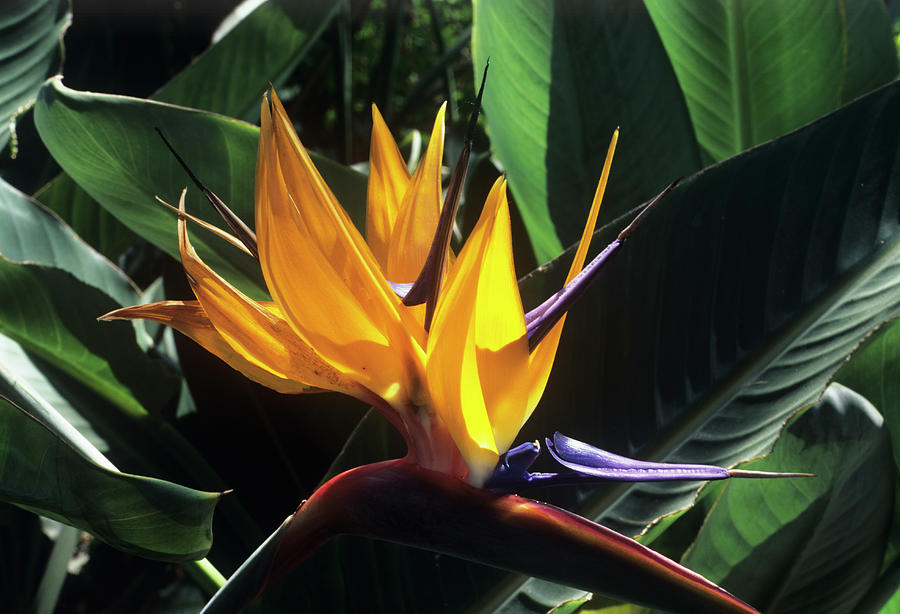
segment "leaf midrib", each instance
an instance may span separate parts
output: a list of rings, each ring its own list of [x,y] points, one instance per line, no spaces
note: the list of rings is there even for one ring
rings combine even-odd
[[[863,286],[893,261],[900,260],[900,233],[877,251],[871,258],[846,272],[840,282],[834,284],[782,329],[771,334],[769,341],[732,370],[731,375],[712,387],[703,399],[693,405],[693,410],[671,427],[661,432],[654,444],[642,451],[641,457],[650,460],[663,460],[700,430],[718,412],[741,394],[747,382],[751,382],[772,365],[801,338]],[[622,483],[611,486],[580,510],[585,517],[596,518],[614,506],[626,496],[632,485]]]
[[[747,95],[747,60],[745,50],[745,37],[742,6],[742,0],[733,0],[730,7],[726,9],[728,15],[726,37],[729,44],[729,60],[731,80],[733,122],[735,131],[735,151],[743,151],[752,145],[751,132],[750,104]]]

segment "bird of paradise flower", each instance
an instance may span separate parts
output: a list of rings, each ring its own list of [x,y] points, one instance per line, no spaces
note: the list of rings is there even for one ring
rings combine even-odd
[[[564,472],[537,474],[528,470],[541,448],[536,441],[509,449],[543,393],[560,340],[567,310],[651,207],[647,209],[584,269],[619,132],[613,135],[594,200],[563,289],[525,314],[513,266],[511,229],[505,179],[498,179],[487,197],[480,218],[457,256],[450,250],[449,240],[468,160],[477,107],[470,122],[467,142],[442,202],[441,173],[444,133],[444,107],[438,112],[425,156],[411,176],[383,119],[374,105],[365,241],[316,170],[275,92],[263,100],[256,182],[256,234],[235,217],[215,195],[194,178],[237,235],[216,232],[258,259],[273,301],[260,302],[248,298],[204,263],[190,243],[182,191],[178,229],[181,262],[197,300],[161,302],[116,310],[101,319],[149,318],[180,331],[251,379],[285,394],[327,390],[348,394],[377,408],[403,435],[409,451],[403,459],[367,465],[337,476],[313,494],[261,548],[267,571],[247,594],[250,598],[289,571],[327,539],[339,533],[357,533],[434,549],[652,605],[688,611],[756,611],[715,585],[629,539],[561,509],[509,494],[536,483],[558,484],[597,479],[717,479],[758,474],[707,466],[647,463],[619,457],[558,434],[545,442]],[[583,562],[580,573],[559,573],[542,552],[548,549]],[[206,610],[234,601],[228,584]],[[415,528],[428,515],[429,534]]]

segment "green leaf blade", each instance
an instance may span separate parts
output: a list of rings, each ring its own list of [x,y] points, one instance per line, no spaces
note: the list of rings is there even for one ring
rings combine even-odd
[[[683,97],[654,27],[641,3],[558,2],[537,3],[511,0],[502,2],[476,2],[472,52],[478,73],[489,55],[492,63],[483,100],[494,153],[503,164],[539,262],[546,262],[579,238],[597,184],[612,132],[620,125],[621,135],[600,217],[603,224],[648,199],[674,179],[700,169],[700,157]]]
[[[746,464],[741,468],[774,471],[800,467],[816,474],[816,478],[769,481],[740,480],[729,483],[706,520],[696,540],[682,561],[688,566],[744,596],[762,610],[773,613],[802,611],[851,612],[877,577],[890,524],[894,483],[890,451],[882,417],[870,403],[849,389],[837,386],[827,390],[822,400],[789,425],[769,457]]]
[[[725,0],[706,3],[645,1],[673,64],[687,102],[700,145],[712,160],[720,161],[754,145],[773,139],[839,107],[843,103],[891,80],[897,71],[897,55],[890,47],[889,25],[884,8],[878,0],[835,0],[818,3],[759,3]]]
[[[131,230],[177,258],[178,252],[175,215],[155,202],[156,195],[172,204],[177,203],[182,188],[189,185],[190,180],[160,140],[154,129],[161,129],[203,182],[212,190],[240,217],[252,226],[254,218],[254,186],[258,128],[220,115],[135,98],[79,92],[66,88],[57,78],[48,82],[41,91],[35,110],[35,123],[45,144],[66,172],[95,199]],[[192,242],[209,266],[247,294],[258,299],[267,296],[257,262],[229,244],[202,230],[191,233]],[[357,220],[365,209],[365,176],[313,155],[323,175],[341,202]],[[189,188],[186,201],[188,211],[227,230],[198,190]]]
[[[212,511],[220,495],[190,489],[160,480],[125,474],[103,468],[85,459],[45,426],[4,399],[0,399],[0,470],[3,476],[0,486],[0,498],[26,509],[86,530],[123,551],[158,560],[183,561],[202,558],[210,548]]]
[[[0,14],[0,127],[0,150],[4,149],[11,137],[7,125],[17,112],[31,104],[42,82],[54,70],[60,56],[60,43],[62,34],[72,21],[68,3],[63,0],[8,0]]]

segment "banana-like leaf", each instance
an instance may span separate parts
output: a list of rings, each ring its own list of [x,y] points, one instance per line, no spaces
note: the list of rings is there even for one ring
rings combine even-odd
[[[46,146],[63,169],[96,200],[133,231],[175,257],[178,253],[174,214],[155,202],[156,195],[171,203],[177,202],[179,192],[191,182],[156,133],[155,128],[162,130],[199,178],[246,222],[253,224],[253,198],[258,128],[242,122],[210,113],[128,97],[78,92],[66,88],[59,79],[51,79],[40,91],[35,108],[35,123]],[[257,262],[227,243],[198,228],[192,235],[192,241],[210,266],[244,291],[258,299],[266,295]],[[359,221],[365,210],[365,176],[320,157],[312,156],[326,180],[347,210]],[[188,188],[187,211],[219,226],[224,227],[198,189]]]
[[[285,576],[327,540],[339,534],[360,535],[415,546],[577,586],[584,589],[679,612],[732,612],[755,613],[754,609],[695,574],[624,536],[553,506],[512,495],[499,495],[401,460],[366,465],[339,475],[318,489],[257,551],[203,610],[207,614],[239,610],[261,590]]]
[[[90,532],[121,550],[158,560],[183,561],[202,558],[210,548],[212,511],[221,494],[198,491],[160,480],[117,472],[87,459],[69,445],[63,433],[54,430],[5,399],[0,399],[0,499]]]
[[[221,480],[196,450],[170,425],[153,413],[157,412],[178,393],[178,379],[156,359],[151,359],[141,350],[134,333],[143,334],[143,329],[96,322],[96,317],[111,308],[143,302],[134,285],[120,270],[80,239],[69,227],[41,205],[0,180],[0,214],[6,223],[0,225],[0,269],[8,274],[0,284],[0,312],[11,316],[0,321],[0,337],[0,393],[33,414],[40,407],[53,407],[95,447],[122,465],[149,475],[173,477],[209,487],[221,488]],[[256,526],[234,498],[224,503],[223,511],[236,525],[253,529],[245,531],[251,543]],[[19,295],[17,287],[24,284],[33,291]]]
[[[579,237],[600,175],[610,137],[617,126],[621,126],[621,135],[600,221],[612,219],[649,198],[673,180],[701,169],[700,157],[683,96],[659,38],[642,2],[479,0],[474,3],[473,56],[477,75],[490,56],[491,66],[483,101],[493,151],[505,168],[512,191],[540,264],[554,257]]]
[[[139,300],[138,290],[127,276],[108,260],[91,248],[51,211],[0,179],[0,215],[4,221],[0,228],[0,253],[5,259],[21,263],[38,264],[67,271],[83,282],[100,290],[123,305],[130,305]]]
[[[819,2],[743,2],[739,0],[713,0],[705,3],[645,0],[684,92],[700,144],[711,160],[720,161],[759,143],[780,136],[897,77],[898,65],[887,12],[882,0],[823,0]]]
[[[894,452],[894,462],[900,474],[900,320],[894,320],[881,328],[856,351],[846,365],[842,366],[836,377],[837,381],[862,395],[876,406],[885,418],[886,426],[890,434]]]
[[[249,120],[258,117],[260,97],[270,84],[279,85],[297,66],[345,1],[327,2],[295,2],[288,0],[266,0],[240,21],[182,72],[167,83],[150,98],[154,100],[186,106]]]
[[[682,182],[633,236],[582,301],[571,310],[563,343],[547,393],[521,436],[524,441],[558,429],[603,448],[650,460],[693,461],[727,466],[767,451],[790,412],[816,399],[831,375],[868,331],[900,311],[900,204],[893,187],[900,177],[900,119],[893,111],[900,102],[900,85],[895,82],[786,137],[747,152]],[[593,517],[603,515],[625,532],[636,533],[652,519],[690,502],[694,487],[660,485],[596,490],[583,509]],[[565,258],[524,281],[522,293],[533,301],[555,290],[554,270],[569,266]],[[594,238],[600,245],[614,227]]]
[[[61,56],[60,46],[62,34],[72,21],[67,0],[6,0],[0,10],[0,150],[4,149],[11,137],[7,125],[16,113],[31,104],[42,82],[53,71]]]
[[[816,478],[803,480],[753,481],[732,481],[726,486],[682,562],[744,598],[766,613],[810,611],[826,613],[852,612],[879,574],[891,520],[894,497],[894,479],[891,452],[882,416],[866,399],[846,388],[836,385],[829,387],[821,401],[787,426],[769,457],[741,466],[745,469],[774,471],[799,464],[816,474]]]
[[[560,430],[605,449],[642,459],[708,463],[724,466],[767,452],[788,416],[798,408],[816,400],[834,371],[868,332],[900,311],[900,204],[895,187],[900,179],[900,84],[890,84],[796,132],[735,157],[682,182],[625,245],[584,298],[570,311],[561,348],[544,398],[518,438],[526,442]],[[630,535],[636,534],[654,518],[690,504],[697,485],[649,484],[631,487],[615,486],[580,491],[576,498],[565,490],[545,496]],[[523,298],[533,306],[558,288],[570,261],[565,257],[522,280]],[[490,603],[513,601],[520,590],[531,596],[518,611],[545,611],[560,602],[560,594],[541,602],[531,582],[512,577],[489,595]],[[628,220],[624,219],[594,236],[598,247],[608,243]]]
[[[0,182],[0,209],[5,221],[0,233],[0,332],[68,374],[109,401],[132,415],[145,415],[145,407],[159,409],[175,392],[175,379],[159,362],[149,359],[141,349],[133,326],[109,327],[97,322],[96,317],[119,305],[135,303],[139,294],[125,275],[82,241],[54,215],[4,182]],[[140,371],[131,370],[137,365],[141,365]]]
[[[238,118],[249,119],[257,116],[260,96],[270,82],[277,86],[304,57],[313,43],[317,40],[342,2],[293,2],[276,0],[264,2],[244,18],[185,69],[154,94],[151,99],[200,109]],[[135,236],[66,175],[60,175],[37,194],[38,199],[63,217],[80,235],[106,255],[115,256],[131,243]],[[256,80],[256,86],[249,84],[247,78]]]

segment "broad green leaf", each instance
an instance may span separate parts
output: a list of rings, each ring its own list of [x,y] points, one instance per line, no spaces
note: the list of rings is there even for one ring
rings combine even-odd
[[[152,99],[247,119],[257,116],[262,93],[270,82],[277,86],[305,56],[341,3],[266,1],[242,20],[183,71],[153,95]],[[111,257],[117,256],[135,239],[133,234],[71,179],[62,174],[38,193],[37,197],[71,224],[78,234],[103,253]],[[248,84],[248,78],[256,80],[254,85]],[[161,142],[157,139],[153,147],[158,148]]]
[[[0,290],[4,298],[0,303],[0,332],[76,379],[114,404],[134,415],[146,414],[143,405],[156,410],[174,393],[174,380],[157,361],[150,360],[138,346],[135,327],[109,325],[95,321],[97,317],[120,306],[134,304],[140,300],[136,289],[122,272],[86,244],[54,215],[4,182],[0,182],[0,211],[6,223],[0,229]],[[131,370],[142,364],[142,370]]]
[[[600,176],[609,141],[616,126],[621,126],[620,138],[600,220],[610,220],[646,200],[676,178],[700,170],[700,160],[684,98],[651,20],[641,2],[493,0],[477,0],[474,5],[473,53],[475,73],[479,76],[488,57],[492,60],[483,101],[492,148],[508,174],[509,183],[527,229],[539,263],[546,262],[578,239]]]
[[[720,161],[752,146],[780,136],[897,77],[897,52],[892,47],[890,23],[882,0],[824,0],[820,2],[744,2],[740,0],[715,0],[708,2],[645,0],[683,89],[699,143],[711,160]]]
[[[102,291],[123,305],[135,304],[139,297],[137,289],[122,271],[90,247],[53,213],[0,179],[0,215],[4,221],[0,228],[0,252],[6,259],[22,263],[39,264],[67,271],[85,283]]]
[[[841,368],[836,377],[838,381],[864,396],[878,407],[884,417],[891,440],[895,467],[895,509],[892,529],[884,562],[885,568],[879,580],[879,589],[871,591],[866,600],[869,605],[861,611],[872,611],[875,604],[882,605],[900,586],[900,508],[896,507],[896,502],[900,496],[900,321],[896,320],[883,326],[855,351],[850,360]]]
[[[557,429],[603,448],[644,459],[728,465],[767,452],[791,411],[815,401],[834,371],[867,333],[900,310],[900,204],[893,190],[900,178],[900,115],[900,85],[895,82],[798,131],[701,172],[678,186],[624,246],[583,300],[571,310],[548,390],[518,440],[537,439]],[[555,499],[628,534],[635,534],[656,517],[689,504],[697,485],[648,484],[591,489],[575,497],[554,493]],[[555,290],[570,262],[563,258],[524,280],[522,294],[531,305]],[[597,246],[610,242],[624,223],[625,219],[596,235]],[[517,584],[509,582],[503,591],[513,593]]]
[[[851,612],[878,576],[891,518],[894,483],[890,448],[881,415],[867,400],[845,387],[831,386],[818,404],[806,411],[786,428],[769,457],[743,465],[742,469],[778,471],[800,469],[817,474],[815,478],[772,480],[735,480],[728,484],[682,562],[768,613],[811,611],[824,612]]]
[[[258,117],[261,95],[271,83],[277,87],[297,66],[344,2],[298,2],[286,0],[267,0],[246,16],[181,73],[167,83],[150,98],[156,100],[201,109],[248,120]]]
[[[160,363],[147,357],[137,344],[134,328],[128,324],[121,326],[96,321],[97,317],[121,306],[102,292],[81,282],[65,271],[41,265],[16,263],[0,256],[0,285],[4,297],[0,304],[0,331],[42,359],[57,367],[123,410],[135,416],[146,414],[145,408],[160,409],[176,391],[176,380]]]
[[[0,12],[0,150],[4,149],[11,137],[7,126],[15,114],[31,104],[41,84],[47,76],[53,72],[61,56],[60,46],[62,34],[71,22],[68,2],[64,0],[5,0]]]
[[[79,236],[105,256],[111,258],[118,258],[136,239],[135,234],[99,205],[67,175],[61,174],[34,193],[34,198],[46,206],[68,223]]]
[[[0,334],[0,395],[22,407],[29,407],[35,403],[44,404],[55,408],[80,433],[89,441],[92,446],[107,455],[111,446],[76,406],[80,405],[78,396],[72,389],[57,381],[48,364],[30,355],[17,343],[8,337]]]
[[[203,182],[226,202],[241,218],[253,224],[253,194],[258,129],[242,122],[210,113],[127,97],[77,92],[64,87],[58,78],[47,82],[40,92],[35,109],[35,123],[45,144],[64,170],[94,198],[129,228],[173,256],[178,255],[175,216],[154,201],[156,194],[173,205],[189,179],[162,143],[154,129],[161,129]],[[201,229],[194,228],[191,240],[209,265],[244,291],[258,298],[265,295],[258,264],[244,253]],[[319,157],[312,156],[326,180],[344,206],[359,221],[365,209],[365,178],[361,174]],[[197,188],[188,189],[187,210],[223,227]]]
[[[220,494],[193,490],[165,481],[121,473],[102,467],[79,454],[56,432],[4,399],[0,401],[0,498],[26,509],[88,531],[121,550],[149,558],[174,561],[200,559],[211,545],[212,512]]]
[[[841,368],[836,377],[837,381],[862,395],[876,406],[884,416],[893,445],[895,465],[900,473],[900,319],[885,325],[853,354],[852,358]]]

